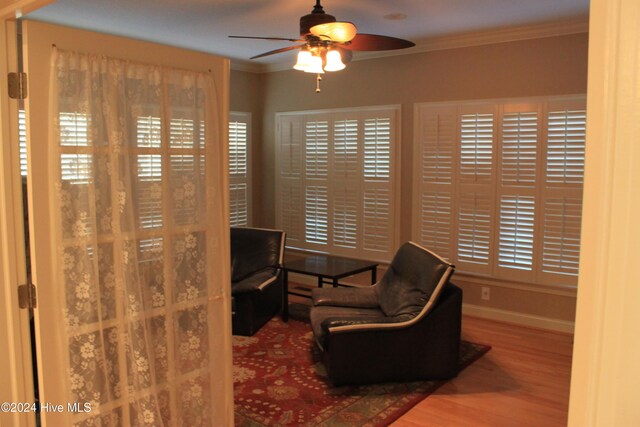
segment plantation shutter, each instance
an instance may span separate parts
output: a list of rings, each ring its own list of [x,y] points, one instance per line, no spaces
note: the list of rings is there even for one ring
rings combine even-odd
[[[318,245],[327,245],[329,241],[329,126],[328,119],[315,119],[305,122],[305,137],[304,141],[305,161],[305,199],[304,212],[305,238],[307,243]]]
[[[333,242],[339,251],[342,247],[348,250],[354,250],[358,248],[359,231],[362,227],[360,203],[362,199],[360,177],[362,176],[361,155],[359,145],[361,125],[356,115],[333,122],[333,176],[334,190],[332,220]]]
[[[287,246],[303,249],[308,249],[346,256],[383,261],[389,261],[396,246],[395,238],[393,156],[396,109],[373,109],[357,111],[332,111],[321,113],[286,113],[278,116],[278,179],[277,224],[288,233]],[[298,235],[291,240],[291,230]]]
[[[558,281],[559,276],[563,281],[576,285],[579,264],[582,199],[586,126],[586,113],[583,102],[550,102],[547,108],[545,172],[545,183],[542,196],[544,207],[542,227],[544,243],[542,247],[542,277],[548,281]]]
[[[393,249],[391,245],[393,239],[391,234],[392,230],[388,225],[392,223],[391,174],[391,115],[385,117],[380,115],[374,118],[365,118],[364,123],[364,156],[363,217],[363,250],[389,254]]]
[[[417,185],[417,192],[420,205],[420,214],[414,216],[414,229],[418,233],[414,237],[420,244],[432,250],[449,260],[453,259],[453,234],[454,226],[453,170],[455,162],[456,139],[458,131],[457,126],[457,108],[449,106],[421,106],[416,113],[420,138],[415,155],[414,166],[419,173]]]
[[[498,145],[500,152],[498,192],[499,196],[498,267],[498,275],[508,278],[517,278],[532,281],[534,277],[534,247],[537,236],[535,228],[536,208],[536,188],[538,165],[538,149],[541,141],[539,129],[540,119],[540,105],[536,104],[504,104],[501,125],[501,137]]]
[[[229,155],[229,178],[230,226],[250,226],[250,178],[249,155],[250,125],[250,114],[246,113],[231,113],[229,125],[229,145],[228,149]]]
[[[492,183],[495,179],[496,171],[494,145],[496,137],[495,122],[495,107],[491,104],[477,104],[460,108],[459,112],[458,191],[457,242],[457,262],[464,270],[485,273],[490,273],[491,241],[494,225],[491,220],[494,216],[494,194]]]
[[[303,191],[304,187],[303,178],[303,141],[304,135],[303,128],[305,119],[301,116],[280,116],[278,123],[278,138],[279,142],[278,153],[278,195],[276,199],[277,221],[277,227],[287,232],[287,244],[296,247],[304,246],[304,216]]]
[[[416,108],[417,125],[415,129],[413,239],[448,258],[457,265],[458,271],[531,283],[574,285],[578,274],[586,118],[584,98],[580,97],[557,97],[544,99],[511,101],[419,104]]]

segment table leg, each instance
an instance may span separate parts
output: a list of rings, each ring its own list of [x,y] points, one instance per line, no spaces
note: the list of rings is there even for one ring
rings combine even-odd
[[[372,270],[371,271],[371,284],[374,285],[377,281],[377,266],[374,266]]]
[[[283,271],[283,299],[282,318],[284,322],[288,322],[289,313],[288,310],[288,272],[285,268]]]
[[[318,288],[322,288],[323,286],[324,280],[323,282],[323,278],[324,277],[320,276],[318,278]]]
[[[339,286],[338,281],[338,279],[336,278],[334,278],[332,284],[334,288],[335,288]]]

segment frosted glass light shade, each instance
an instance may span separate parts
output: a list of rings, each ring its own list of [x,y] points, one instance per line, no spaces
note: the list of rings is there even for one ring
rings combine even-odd
[[[319,56],[312,56],[310,59],[309,65],[308,66],[304,71],[308,73],[323,74],[324,72],[323,68],[322,67],[322,58]]]
[[[305,71],[309,65],[311,60],[312,56],[311,52],[305,50],[301,50],[298,54],[297,57],[297,61],[293,68],[297,70]]]
[[[323,70],[331,72],[342,70],[347,66],[342,62],[341,57],[339,51],[335,50],[329,50],[326,55],[326,64]]]

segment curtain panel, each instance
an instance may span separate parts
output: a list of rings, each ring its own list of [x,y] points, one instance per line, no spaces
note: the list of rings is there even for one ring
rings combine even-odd
[[[57,196],[51,202],[59,273],[57,279],[67,342],[68,400],[76,403],[74,425],[170,425],[207,426],[215,424],[213,399],[225,392],[222,351],[226,344],[223,331],[228,325],[222,305],[227,294],[223,262],[228,259],[228,230],[225,217],[225,151],[219,134],[213,78],[208,74],[119,60],[55,49],[52,64],[51,105],[53,113],[51,130],[56,148],[50,151],[51,183]]]

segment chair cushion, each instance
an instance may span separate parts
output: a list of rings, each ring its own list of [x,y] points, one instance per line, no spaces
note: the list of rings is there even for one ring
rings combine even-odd
[[[385,317],[383,312],[379,309],[371,308],[349,308],[334,306],[314,306],[310,313],[310,319],[315,339],[319,346],[323,349],[324,338],[325,332],[322,326],[326,319],[337,319],[344,320],[355,319],[373,321]]]
[[[377,293],[374,286],[369,287],[345,288],[316,288],[312,290],[312,301],[314,306],[337,306],[348,307],[371,308],[379,308]]]
[[[379,304],[385,315],[392,317],[408,315],[414,317],[420,313],[428,303],[433,304],[442,288],[453,271],[453,266],[438,256],[412,242],[408,242],[402,245],[395,255],[388,269],[377,286]]]

